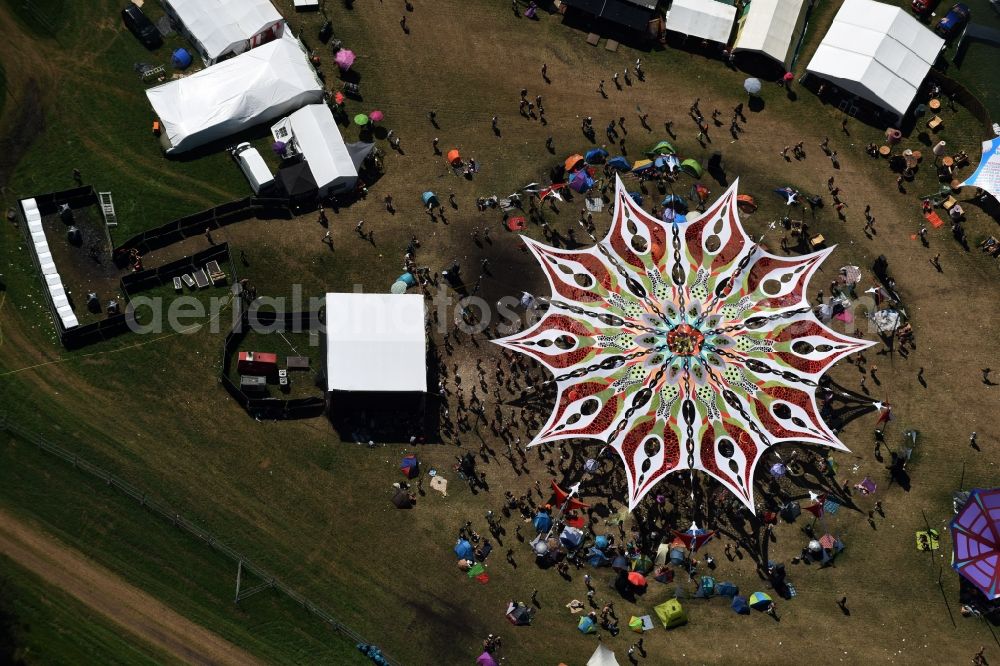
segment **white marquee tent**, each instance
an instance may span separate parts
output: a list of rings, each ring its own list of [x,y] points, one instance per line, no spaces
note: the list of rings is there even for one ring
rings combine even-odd
[[[800,37],[808,8],[811,3],[806,0],[752,0],[734,46],[734,52],[745,51],[761,53],[782,64],[786,71],[790,69],[794,51]]]
[[[160,0],[164,9],[181,27],[205,62],[210,65],[225,57],[236,55],[281,36],[285,25],[282,17],[269,0]]]
[[[178,153],[186,151],[288,113],[308,104],[321,102],[323,95],[323,85],[298,42],[282,39],[252,50],[186,77],[149,89],[146,93],[163,127],[169,153]]]
[[[945,42],[902,9],[870,0],[845,0],[828,31],[807,67],[807,71],[824,78],[844,89],[903,117]]]
[[[982,148],[983,154],[980,163],[975,170],[962,185],[978,187],[988,192],[992,196],[1000,202],[1000,137],[982,142]]]
[[[587,666],[620,666],[613,651],[602,643],[599,643],[593,654],[587,662]]]
[[[666,15],[665,28],[669,30],[691,36],[725,44],[729,39],[734,23],[736,15],[736,10],[734,6],[712,0],[675,0]]]
[[[406,392],[426,392],[426,342],[424,297],[420,294],[399,294],[327,293],[326,298],[326,361],[328,390]]]
[[[310,104],[296,111],[272,127],[272,133],[275,139],[285,142],[290,152],[302,154],[316,183],[321,197],[333,193],[348,191],[354,188],[359,175],[330,109],[326,104]]]

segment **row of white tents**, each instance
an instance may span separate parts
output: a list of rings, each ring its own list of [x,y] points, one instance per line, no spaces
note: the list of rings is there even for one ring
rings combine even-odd
[[[944,45],[943,40],[901,8],[872,0],[844,0],[831,27],[807,66],[807,72],[827,80],[841,89],[867,100],[901,117],[907,112],[919,88]],[[752,52],[764,55],[789,70],[804,29],[809,10],[814,0],[752,0],[738,18],[736,7],[724,2],[712,0],[674,0],[666,16],[665,27],[671,31],[721,44],[729,44],[734,30],[733,52]]]

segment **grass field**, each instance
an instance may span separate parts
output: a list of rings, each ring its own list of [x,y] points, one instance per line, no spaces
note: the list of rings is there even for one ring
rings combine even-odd
[[[506,3],[443,1],[415,8],[404,37],[395,4],[327,3],[337,36],[358,53],[365,102],[350,105],[350,114],[381,108],[402,140],[403,156],[385,147],[387,172],[367,199],[330,215],[333,251],[320,242],[325,231],[312,213],[295,220],[239,222],[215,235],[249,257],[241,272],[269,296],[288,296],[297,282],[307,295],[362,286],[383,293],[401,271],[403,247],[414,233],[423,241],[417,262],[439,270],[456,257],[467,267],[491,257],[497,276],[482,283],[485,299],[543,289],[541,273],[513,236],[501,233],[499,214],[475,211],[475,196],[502,195],[545,176],[553,162],[589,146],[579,131],[580,118],[591,114],[599,132],[610,118],[627,117],[629,157],[663,137],[663,121],[674,120],[679,152],[702,159],[721,148],[730,175],[762,205],[744,224],[776,249],[785,206],[770,190],[786,185],[823,195],[832,169],[817,145],[828,134],[842,159],[836,177],[849,205],[847,223],[838,222],[828,206],[811,225],[838,246],[825,271],[887,255],[917,331],[920,348],[908,357],[877,357],[883,384],[871,389],[894,404],[891,444],[909,427],[922,432],[910,492],[885,485],[885,473],[871,455],[870,421],[857,421],[841,435],[854,453],[841,456],[842,482],[877,476],[887,517],[868,527],[869,499],[825,522],[849,547],[834,569],[789,568],[800,596],[780,606],[781,624],[759,614],[740,619],[719,603],[690,603],[691,624],[679,631],[646,635],[652,663],[666,656],[698,663],[749,663],[854,662],[958,663],[993,638],[985,626],[957,617],[957,579],[947,568],[948,545],[933,558],[914,549],[914,529],[947,524],[952,489],[994,484],[997,392],[978,380],[998,340],[992,318],[997,266],[974,249],[965,253],[943,229],[932,230],[929,250],[911,238],[920,223],[917,196],[938,189],[927,160],[906,196],[895,193],[894,174],[861,151],[882,132],[852,121],[850,137],[840,133],[840,114],[801,89],[793,101],[777,86],[765,85],[763,110],[751,116],[740,141],[717,129],[707,150],[700,149],[685,111],[694,98],[725,113],[741,100],[744,74],[683,50],[607,52],[546,14],[539,23],[514,18]],[[485,633],[502,631],[510,664],[583,662],[593,649],[562,605],[585,594],[580,573],[568,583],[531,565],[527,547],[507,535],[503,548],[515,549],[516,570],[495,553],[489,586],[473,584],[455,570],[451,550],[458,526],[500,508],[503,489],[522,494],[548,474],[532,452],[527,475],[513,473],[503,457],[485,463],[492,491],[473,495],[450,470],[456,455],[480,444],[474,433],[419,449],[424,469],[439,469],[451,481],[448,498],[428,489],[413,512],[398,512],[389,503],[399,457],[409,445],[380,442],[374,450],[339,441],[326,418],[286,423],[255,422],[217,385],[222,337],[208,332],[123,337],[71,353],[57,346],[19,230],[5,224],[0,235],[6,292],[0,292],[0,405],[10,416],[152,491],[337,615],[405,664],[470,663]],[[5,206],[22,196],[70,187],[74,166],[99,189],[113,190],[121,222],[118,238],[249,193],[242,175],[222,151],[191,160],[164,160],[148,131],[151,115],[133,64],[166,59],[166,48],[151,57],[121,28],[112,2],[56,3],[63,22],[51,36],[17,13],[16,0],[0,5],[10,100],[37,85],[45,118],[6,183]],[[0,501],[186,615],[271,663],[345,663],[354,647],[330,636],[313,618],[262,593],[236,610],[231,598],[235,574],[225,562],[103,488],[18,442],[5,441],[0,468]],[[976,157],[985,130],[963,109],[946,112],[942,139]],[[457,178],[430,149],[435,136],[483,165],[474,182]],[[533,628],[512,629],[501,612],[511,597],[525,599],[537,588],[542,606]],[[759,583],[751,562],[727,563],[719,542],[709,550],[721,564],[718,575],[752,591]],[[418,198],[428,188],[460,202],[446,224],[428,222]],[[501,363],[495,349],[463,343],[449,360],[472,382],[476,358]],[[839,3],[820,2],[797,71],[802,72]],[[544,95],[549,126],[517,117],[518,90]],[[803,546],[796,525],[780,525],[769,553],[786,561]],[[611,74],[641,55],[647,79],[619,93],[610,83]],[[293,14],[290,1],[275,4],[315,47],[321,15]],[[968,205],[970,242],[997,232],[997,222]],[[672,591],[655,585],[636,607],[619,600],[619,615],[642,614]],[[786,163],[777,153],[797,140],[806,142],[807,160]],[[866,239],[859,220],[867,203],[879,220],[879,235]],[[575,206],[547,218],[563,234],[575,226]],[[858,369],[844,363],[831,374],[849,388],[858,388]],[[488,226],[495,232],[493,245],[476,246],[470,233]],[[360,218],[376,233],[374,246],[351,233]],[[915,132],[903,145],[928,151],[929,137]],[[649,113],[653,133],[639,128],[636,105]],[[396,216],[385,214],[380,199],[390,192],[397,204]],[[842,616],[834,601],[847,594],[853,616]],[[606,638],[621,656],[632,637]],[[323,69],[331,85],[338,79],[323,48]],[[980,454],[965,444],[972,429],[979,431]],[[7,103],[0,126],[6,132],[16,104]],[[927,260],[939,251],[945,272],[934,272]],[[493,114],[501,115],[501,138],[489,131]],[[608,80],[609,100],[594,92],[600,79]],[[595,502],[618,489],[589,488]],[[499,441],[483,426],[481,436],[495,449]],[[915,379],[918,367],[925,368],[926,389]],[[433,107],[441,129],[425,119]],[[551,85],[537,72],[547,62]],[[197,237],[184,248],[204,249]],[[543,144],[552,135],[555,157]]]
[[[121,633],[119,628],[104,620],[58,589],[47,584],[5,557],[0,556],[0,647],[0,661],[6,664],[42,664],[101,663],[121,665],[147,665],[173,663],[167,656],[140,642],[136,637]]]

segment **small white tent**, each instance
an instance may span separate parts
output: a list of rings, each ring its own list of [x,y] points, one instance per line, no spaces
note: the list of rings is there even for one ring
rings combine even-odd
[[[357,170],[330,109],[326,104],[310,104],[296,111],[272,127],[272,134],[276,140],[285,142],[287,155],[298,153],[303,156],[316,183],[320,196],[348,191],[354,188],[358,177]]]
[[[843,89],[891,111],[901,117],[906,113],[923,81],[945,42],[901,8],[869,0],[845,0],[807,67],[808,72],[826,79]]]
[[[146,93],[162,125],[168,153],[180,153],[286,114],[306,104],[321,102],[323,95],[323,85],[299,43],[288,39],[280,39],[186,77],[149,89]]]
[[[587,662],[587,666],[620,666],[616,658],[614,652],[603,643],[599,643],[596,650]]]
[[[674,0],[666,16],[665,26],[668,30],[714,42],[727,43],[733,27],[737,11],[734,6],[712,0]]]
[[[420,294],[399,294],[327,293],[326,298],[326,361],[328,390],[404,392],[426,392],[426,341],[424,297]]]
[[[782,64],[786,71],[790,69],[795,48],[801,35],[808,7],[811,3],[804,0],[752,0],[734,46],[733,52],[747,51],[761,53]]]
[[[226,57],[239,54],[282,36],[285,21],[269,0],[160,0],[164,10],[181,28],[205,62],[210,65]]]

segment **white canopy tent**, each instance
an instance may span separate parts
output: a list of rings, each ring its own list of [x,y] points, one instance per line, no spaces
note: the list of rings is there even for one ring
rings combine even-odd
[[[744,51],[761,53],[782,64],[786,71],[790,69],[796,45],[801,34],[809,3],[805,0],[752,0],[734,46],[734,52]]]
[[[269,0],[160,0],[167,14],[180,24],[182,31],[190,40],[204,61],[210,65],[226,57],[239,54],[281,36],[285,25],[282,17]]]
[[[844,89],[897,114],[900,118],[905,114],[945,42],[900,8],[869,0],[845,0],[828,31],[807,67],[808,72],[824,78]]]
[[[189,76],[149,89],[146,93],[163,127],[169,153],[178,153],[186,151],[288,113],[306,104],[321,102],[323,95],[323,85],[299,43],[282,38]]]
[[[401,294],[327,293],[326,298],[326,328],[327,380],[328,390],[355,391],[426,392],[426,341],[424,297],[420,294]]]
[[[298,153],[302,154],[313,176],[321,196],[353,189],[359,175],[330,109],[326,104],[309,104],[288,116],[272,127],[272,134],[276,140],[284,141],[289,154]]]
[[[724,44],[728,42],[736,16],[736,10],[734,6],[711,0],[675,0],[666,15],[665,26],[667,30],[678,32],[686,35]]]
[[[973,173],[963,182],[961,186],[972,186],[981,188],[1000,202],[1000,137],[982,142],[982,159]]]
[[[620,666],[613,651],[602,643],[598,643],[597,648],[588,661],[586,666]]]

